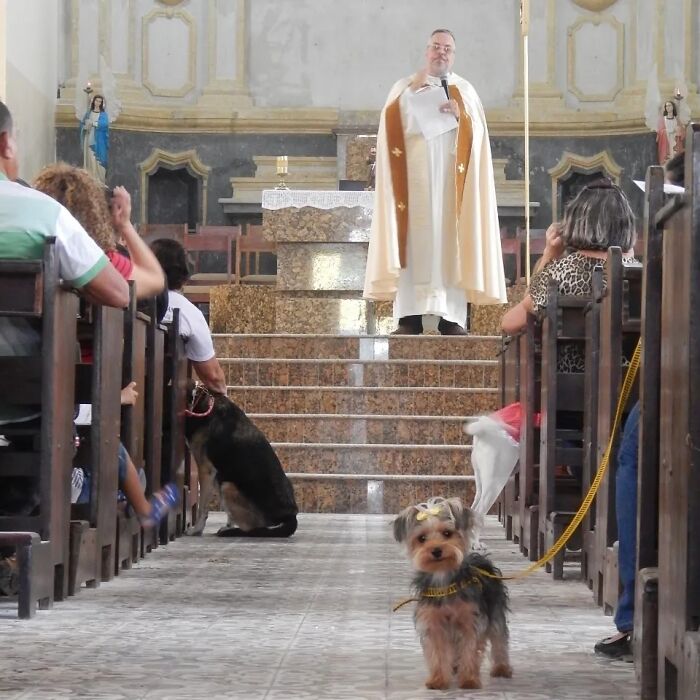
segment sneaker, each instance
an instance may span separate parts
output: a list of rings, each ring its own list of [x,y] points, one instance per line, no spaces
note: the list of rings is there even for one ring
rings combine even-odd
[[[141,527],[156,527],[167,514],[171,510],[177,505],[179,495],[178,490],[175,484],[171,483],[166,485],[159,491],[153,494],[149,501],[150,507],[150,511],[149,515],[140,518]]]
[[[604,639],[595,644],[594,650],[596,654],[611,659],[622,659],[631,661],[633,655],[631,641],[631,632],[620,633]]]

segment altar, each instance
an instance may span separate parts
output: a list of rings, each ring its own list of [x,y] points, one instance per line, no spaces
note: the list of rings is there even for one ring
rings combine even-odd
[[[275,331],[281,333],[373,334],[390,332],[393,328],[391,303],[377,303],[364,300],[362,296],[374,196],[374,192],[356,191],[279,190],[263,190],[262,195],[263,235],[277,244],[277,282],[275,296]]]

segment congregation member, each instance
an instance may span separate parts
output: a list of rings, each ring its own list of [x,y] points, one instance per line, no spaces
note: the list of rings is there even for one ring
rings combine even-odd
[[[397,81],[390,91],[380,117],[376,162],[376,191],[363,297],[372,300],[394,302],[394,317],[398,319],[397,334],[422,334],[424,314],[439,316],[438,330],[444,335],[464,335],[469,303],[484,304],[506,303],[506,292],[489,136],[482,104],[473,85],[452,71],[456,53],[455,37],[449,29],[437,29],[432,33],[426,47],[424,67],[415,74]]]
[[[158,239],[150,245],[166,276],[168,290],[168,309],[163,319],[166,324],[172,322],[174,309],[179,309],[180,334],[184,341],[186,354],[197,376],[209,390],[216,394],[226,395],[227,387],[223,370],[216,356],[210,330],[203,313],[182,294],[182,289],[190,276],[190,272],[185,251],[180,243],[171,239]]]

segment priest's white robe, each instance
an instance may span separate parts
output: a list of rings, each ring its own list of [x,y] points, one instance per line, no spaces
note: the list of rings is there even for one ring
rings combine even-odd
[[[376,300],[394,300],[394,316],[434,314],[461,325],[465,323],[467,302],[482,304],[505,303],[506,297],[494,181],[487,127],[479,98],[471,85],[454,73],[447,77],[449,84],[457,86],[471,124],[472,142],[463,195],[458,207],[455,186],[457,128],[426,141],[411,108],[414,93],[408,89],[410,78],[402,79],[391,90],[380,120],[377,148],[377,173],[375,199],[364,291],[365,298]],[[386,133],[386,108],[399,97],[405,147],[408,184],[408,228],[405,267],[400,264],[396,209],[397,204],[392,183],[389,145]],[[436,89],[441,84],[438,78],[430,78]]]

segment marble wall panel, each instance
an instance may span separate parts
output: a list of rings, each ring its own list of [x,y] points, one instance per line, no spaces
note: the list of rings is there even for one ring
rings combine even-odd
[[[278,244],[278,259],[277,288],[281,291],[287,290],[304,291],[310,290],[325,291],[354,291],[361,292],[364,286],[367,250],[367,244],[361,243],[341,244],[327,243],[311,244]]]
[[[216,333],[269,333],[274,332],[275,324],[275,316],[274,289],[268,285],[222,285],[211,288],[209,317],[212,331]]]
[[[266,238],[280,243],[285,242],[367,242],[369,238],[369,228],[371,224],[371,211],[360,207],[339,207],[332,209],[321,209],[312,207],[288,208],[274,210],[264,210],[263,215],[263,232]]]

